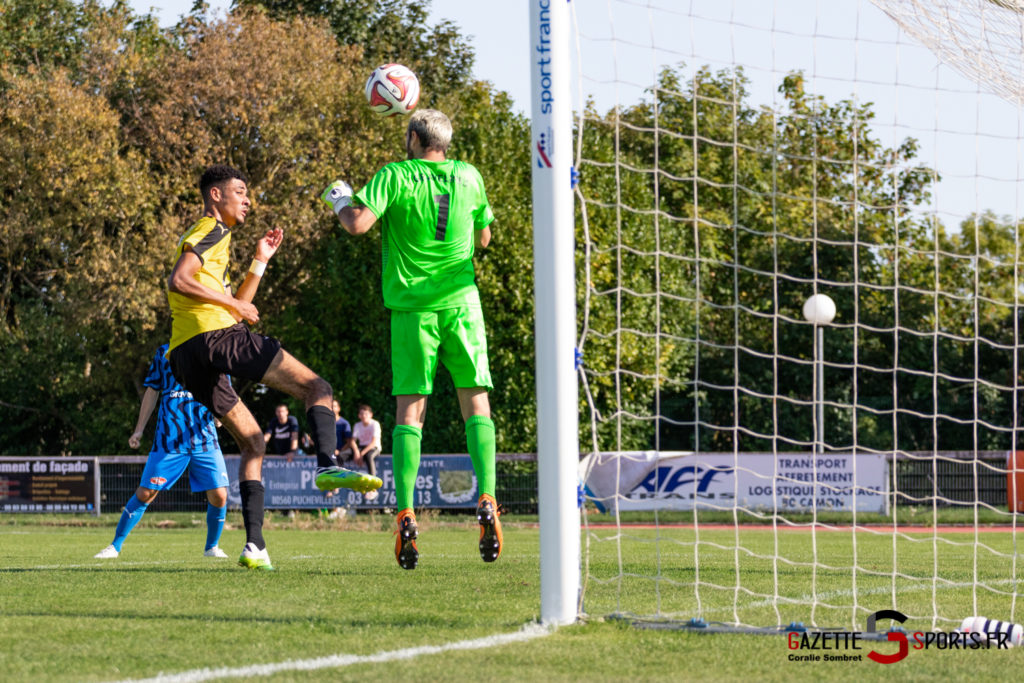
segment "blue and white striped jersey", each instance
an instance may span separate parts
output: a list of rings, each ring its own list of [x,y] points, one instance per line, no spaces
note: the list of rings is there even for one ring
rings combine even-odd
[[[169,344],[163,344],[157,351],[152,361],[143,384],[159,392],[160,398],[157,421],[152,450],[168,453],[195,453],[217,451],[219,447],[213,415],[175,380],[165,355]]]

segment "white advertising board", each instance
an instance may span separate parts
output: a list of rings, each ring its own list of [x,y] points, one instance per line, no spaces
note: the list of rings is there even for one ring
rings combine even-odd
[[[580,473],[590,499],[601,508],[611,510],[694,509],[730,510],[736,507],[761,511],[850,511],[887,513],[888,509],[888,462],[883,454],[836,454],[814,455],[807,453],[699,453],[638,451],[632,452],[590,454],[580,462]]]

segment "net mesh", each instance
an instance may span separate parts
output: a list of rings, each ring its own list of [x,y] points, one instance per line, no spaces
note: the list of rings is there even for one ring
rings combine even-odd
[[[927,0],[873,0],[875,4],[907,33],[934,53],[936,57],[988,91],[1003,97],[1016,106],[1024,105],[1024,51],[1021,46],[1024,23],[1024,3],[1017,0]]]
[[[610,0],[573,4],[577,112],[577,259],[582,393],[581,478],[586,486],[582,611],[762,626],[798,622],[858,629],[876,609],[898,609],[923,625],[946,628],[971,614],[1017,619],[1017,532],[1008,461],[1018,442],[1021,157],[1019,96],[1023,27],[1011,2],[697,2]],[[825,308],[803,308],[818,293],[835,303],[834,319]]]

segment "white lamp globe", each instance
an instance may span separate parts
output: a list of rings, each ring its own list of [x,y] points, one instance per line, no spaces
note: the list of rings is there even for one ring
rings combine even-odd
[[[836,307],[834,301],[828,296],[824,294],[815,294],[807,299],[803,307],[803,314],[806,320],[816,325],[822,325],[830,323],[835,318],[836,312]]]

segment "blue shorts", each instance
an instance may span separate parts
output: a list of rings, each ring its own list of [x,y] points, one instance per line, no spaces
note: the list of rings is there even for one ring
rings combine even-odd
[[[144,488],[160,491],[170,489],[182,475],[188,466],[191,492],[201,492],[230,485],[223,454],[218,450],[204,453],[166,453],[159,451],[154,451],[149,454],[142,476],[140,486]]]

